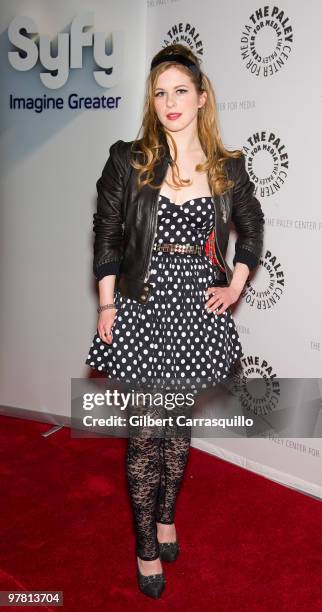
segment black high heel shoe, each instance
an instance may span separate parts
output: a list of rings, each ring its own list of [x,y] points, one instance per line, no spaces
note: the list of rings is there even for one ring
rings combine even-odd
[[[178,539],[176,538],[177,539],[173,542],[168,542],[162,543],[158,542],[159,546],[160,558],[163,561],[172,562],[176,560],[179,554],[180,550]]]
[[[155,598],[159,598],[165,588],[166,580],[163,572],[155,574],[149,575],[145,575],[140,572],[137,561],[137,577],[139,588],[144,594],[150,597]]]
[[[172,562],[176,560],[179,554],[180,550],[179,544],[178,540],[177,540],[173,542],[159,543],[160,557],[162,561]]]

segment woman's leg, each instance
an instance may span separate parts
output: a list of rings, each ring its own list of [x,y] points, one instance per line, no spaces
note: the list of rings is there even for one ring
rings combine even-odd
[[[156,517],[155,515],[156,503],[160,481],[161,466],[160,451],[160,445],[162,438],[156,438],[150,437],[146,438],[135,437],[129,438],[126,459],[128,484],[134,515],[134,520],[136,535],[136,548],[137,556],[144,560],[153,560],[159,558],[159,549],[156,531]]]
[[[187,431],[185,437],[166,437],[161,440],[161,446],[160,453],[162,462],[160,484],[157,501],[156,512],[156,519],[158,523],[170,524],[174,523],[175,506],[178,493],[183,477],[186,464],[188,459],[191,440],[191,429],[188,436]]]

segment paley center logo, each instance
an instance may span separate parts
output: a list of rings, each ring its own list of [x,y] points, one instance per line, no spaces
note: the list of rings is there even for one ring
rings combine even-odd
[[[49,89],[57,89],[63,87],[69,79],[70,69],[79,69],[83,67],[83,51],[85,47],[91,48],[94,61],[99,70],[94,70],[93,75],[97,84],[104,88],[112,87],[119,81],[118,75],[120,62],[121,32],[113,32],[112,36],[107,37],[106,32],[98,31],[93,32],[90,28],[94,28],[94,12],[87,12],[76,16],[70,26],[70,32],[60,32],[54,37],[47,34],[40,34],[38,24],[31,16],[16,16],[8,27],[8,39],[16,49],[8,52],[8,58],[11,65],[16,71],[28,71],[32,69],[38,64],[45,69],[39,76],[43,85]]]
[[[241,57],[245,64],[246,69],[256,76],[261,77],[268,77],[277,73],[285,64],[289,58],[292,49],[293,41],[293,28],[289,18],[285,12],[281,7],[272,4],[271,6],[266,5],[253,11],[243,29],[240,43]]]
[[[242,292],[241,296],[250,307],[262,311],[266,311],[274,307],[283,296],[285,289],[285,274],[281,264],[278,260],[277,256],[269,250],[266,250],[264,254],[259,261],[259,268],[253,280],[247,279],[246,283]]]
[[[255,185],[255,189],[254,194],[262,198],[274,195],[279,191],[287,179],[289,167],[289,156],[285,145],[279,135],[272,131],[263,130],[255,132],[247,139],[247,143],[243,148],[246,158],[247,170],[251,179]]]
[[[262,358],[258,355],[248,355],[242,357],[240,361],[241,366],[230,379],[230,392],[237,397],[243,409],[256,415],[267,415],[278,409],[281,393],[280,382],[277,378],[272,366],[266,359]]]
[[[204,46],[199,32],[193,24],[189,22],[178,22],[170,27],[167,32],[164,38],[163,49],[170,45],[180,43],[189,46],[194,53],[201,56],[204,54]]]

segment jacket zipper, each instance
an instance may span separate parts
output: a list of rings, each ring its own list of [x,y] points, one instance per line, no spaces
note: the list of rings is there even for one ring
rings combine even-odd
[[[216,255],[216,238],[217,234],[215,232],[215,242],[214,240],[215,255],[220,268],[222,268],[220,269],[226,273],[226,267],[221,265],[217,256]],[[218,252],[223,262],[224,262],[224,259],[221,252],[219,248],[219,245],[217,241],[217,246]]]
[[[160,187],[157,192],[156,202],[155,206],[156,210],[155,209],[154,227],[153,238],[152,239],[150,251],[148,260],[148,264],[146,274],[143,282],[147,282],[149,278],[150,274],[151,263],[152,257],[152,252],[157,230],[158,205],[159,197],[164,178],[166,175],[168,166],[170,162],[169,163],[169,159],[167,162],[167,167],[165,170]]]
[[[147,282],[150,275],[151,262],[152,258],[152,251],[156,234],[157,232],[157,223],[158,207],[156,203],[156,212],[154,220],[154,229],[152,241],[148,260],[148,265],[146,274],[143,282]],[[161,187],[158,191],[158,194],[156,202],[158,202],[159,196],[159,194],[161,190]]]
[[[216,255],[216,244],[217,242],[217,246],[218,252],[221,258],[223,263],[224,263],[224,268],[222,265],[221,266],[217,257],[216,258],[222,271],[224,271],[228,281],[228,278],[225,263],[225,259],[224,259],[220,250],[218,241],[217,240],[217,211],[215,211],[215,238],[214,243],[215,253]]]

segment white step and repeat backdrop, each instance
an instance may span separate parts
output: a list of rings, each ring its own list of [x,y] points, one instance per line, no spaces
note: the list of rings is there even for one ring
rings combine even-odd
[[[90,343],[95,331],[97,298],[96,283],[92,273],[92,218],[96,205],[96,183],[108,156],[110,144],[119,139],[128,140],[134,138],[139,125],[142,106],[146,56],[145,47],[147,10],[145,0],[93,0],[86,2],[79,0],[4,0],[1,4],[1,117],[1,246],[3,256],[1,260],[1,404],[54,414],[70,415],[70,378],[89,375],[85,361]]]
[[[321,123],[321,38],[322,4],[317,0],[304,4],[298,0],[284,0],[282,4],[271,2],[201,0],[198,4],[191,0],[117,0],[75,1],[13,0],[1,2],[1,70],[3,82],[1,97],[1,240],[3,256],[1,260],[1,404],[64,416],[70,414],[70,378],[87,376],[84,359],[96,326],[96,285],[91,273],[92,249],[92,216],[95,206],[95,183],[105,162],[109,145],[117,139],[132,140],[140,124],[145,79],[152,54],[176,41],[189,45],[202,59],[202,67],[212,79],[216,92],[224,145],[244,149],[248,168],[266,217],[264,250],[257,273],[247,285],[234,314],[244,347],[244,376],[261,378],[274,397],[274,382],[282,378],[299,379],[295,401],[302,402],[302,378],[321,378],[321,258],[322,216],[319,198]],[[306,438],[232,439],[194,439],[192,444],[290,486],[322,498],[322,474],[321,409],[319,405]],[[235,237],[232,233],[227,257],[232,260]]]
[[[247,169],[256,186],[256,195],[260,200],[266,217],[264,251],[256,275],[247,285],[234,315],[244,348],[243,370],[246,377],[261,377],[267,390],[267,404],[275,405],[274,400],[281,378],[299,379],[297,385],[293,381],[294,404],[304,407],[301,378],[318,378],[322,375],[321,330],[322,293],[321,264],[322,214],[316,180],[320,173],[320,145],[322,137],[321,112],[322,86],[320,64],[322,53],[322,43],[319,32],[322,15],[322,4],[317,0],[313,0],[304,6],[301,1],[285,0],[281,5],[274,2],[257,3],[252,0],[218,2],[210,0],[197,3],[190,0],[161,2],[149,0],[148,57],[164,46],[176,42],[187,44],[201,57],[203,67],[212,80],[216,94],[224,143],[229,148],[242,148],[247,156]],[[322,438],[305,439],[271,436],[264,440],[198,438],[194,442],[197,447],[322,498]],[[307,430],[307,435],[316,435],[322,424],[321,403],[315,410],[315,418]],[[249,397],[249,414],[257,409],[256,398]],[[228,252],[232,261],[235,237],[232,233]]]

